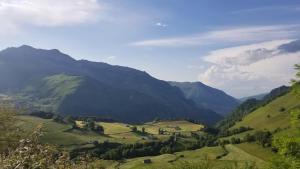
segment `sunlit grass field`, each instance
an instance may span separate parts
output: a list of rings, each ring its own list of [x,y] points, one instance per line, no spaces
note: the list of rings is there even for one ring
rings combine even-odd
[[[299,95],[293,92],[291,92],[287,94],[276,99],[270,103],[258,109],[246,116],[243,120],[239,122],[234,126],[231,128],[237,128],[242,126],[249,127],[250,127],[256,130],[265,130],[273,131],[277,129],[278,128],[284,129],[289,127],[290,125],[290,115],[289,110],[294,109],[292,108],[300,107],[300,99]]]

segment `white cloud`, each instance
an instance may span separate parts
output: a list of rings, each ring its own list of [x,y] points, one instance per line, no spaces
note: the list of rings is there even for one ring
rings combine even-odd
[[[291,12],[299,12],[300,7],[298,6],[284,6],[280,5],[282,6],[265,6],[254,8],[245,9],[237,10],[230,13],[235,14],[248,13],[261,12],[274,12],[278,11]]]
[[[300,32],[300,25],[273,25],[269,26],[250,26],[246,27],[226,28],[218,30],[214,30],[202,33],[191,35],[184,36],[180,37],[168,38],[156,39],[140,41],[131,43],[131,45],[138,46],[144,46],[167,47],[171,47],[192,46],[207,45],[220,43],[224,44],[225,43],[232,43],[251,42],[264,41],[276,39],[291,38],[297,36]]]
[[[108,60],[112,60],[116,59],[116,56],[108,56],[107,58]]]
[[[281,45],[293,41],[293,39],[288,39],[284,40],[277,40],[259,43],[254,44],[228,48],[215,50],[215,51],[210,52],[209,55],[203,57],[203,61],[204,60],[208,62],[220,65],[228,66],[235,65],[248,65],[258,61],[272,57],[277,55],[278,51],[274,50],[276,49]]]
[[[111,55],[113,56],[108,56],[101,60],[104,62],[107,63],[111,63],[117,59],[117,56]]]
[[[206,67],[203,65],[189,65],[188,64],[187,69],[192,70],[204,70]]]
[[[158,21],[155,25],[159,27],[167,27],[168,25],[164,23],[159,22]]]
[[[279,40],[277,41],[273,41],[231,48],[222,49],[213,51],[208,55],[203,58],[203,60],[210,63],[211,65],[208,69],[199,75],[199,80],[204,83],[214,87],[222,89],[231,94],[237,97],[247,96],[250,95],[266,92],[274,88],[285,84],[287,85],[292,77],[293,77],[295,72],[293,68],[293,65],[300,62],[300,52],[296,53],[283,53],[278,50],[279,45],[290,43],[293,40]]]
[[[68,25],[79,24],[83,23],[90,22],[97,20],[98,15],[102,8],[97,0],[0,0],[0,13],[1,31],[9,30],[11,26],[16,30],[25,25],[46,26],[63,26]]]

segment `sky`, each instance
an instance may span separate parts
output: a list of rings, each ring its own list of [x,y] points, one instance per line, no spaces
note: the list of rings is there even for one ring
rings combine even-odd
[[[0,49],[26,44],[37,48],[50,49],[57,49],[77,59],[83,59],[130,67],[145,71],[156,78],[169,81],[199,81],[208,85],[222,90],[235,97],[243,97],[267,92],[276,87],[287,85],[295,73],[293,65],[300,62],[300,50],[295,52],[283,52],[280,46],[288,44],[300,38],[300,0],[292,0],[183,0],[0,0]]]

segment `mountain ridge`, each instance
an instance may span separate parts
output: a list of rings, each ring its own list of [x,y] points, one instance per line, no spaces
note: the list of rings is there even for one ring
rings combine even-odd
[[[239,104],[238,100],[231,96],[227,94],[223,91],[206,85],[200,82],[169,82],[170,84],[179,88],[184,94],[186,98],[192,100],[200,107],[204,107],[209,108],[213,110],[219,114],[223,116],[225,116],[233,110]]]
[[[212,124],[222,118],[214,112],[206,108],[196,106],[193,101],[186,99],[181,91],[177,88],[162,80],[159,80],[149,75],[148,73],[131,68],[121,66],[111,65],[100,62],[92,62],[84,60],[75,60],[70,56],[62,53],[58,50],[48,50],[38,49],[28,46],[22,46],[18,48],[8,48],[0,52],[0,75],[3,79],[0,83],[0,89],[1,93],[5,92],[18,93],[34,83],[32,89],[36,89],[40,88],[36,84],[40,83],[44,78],[56,76],[63,74],[68,80],[69,76],[78,76],[85,79],[92,86],[100,91],[101,86],[110,86],[101,92],[109,92],[105,97],[99,94],[92,93],[92,88],[84,85],[72,95],[68,95],[60,104],[56,105],[58,110],[63,114],[74,111],[78,112],[74,109],[67,109],[73,106],[62,106],[71,104],[67,100],[75,99],[77,104],[82,103],[74,98],[83,96],[77,93],[85,94],[82,90],[95,96],[95,98],[101,98],[103,102],[107,99],[111,101],[110,109],[116,110],[117,105],[112,100],[118,100],[117,93],[112,91],[120,91],[124,103],[128,103],[131,107],[124,107],[124,109],[128,108],[127,114],[133,112],[137,111],[136,107],[126,101],[134,91],[141,98],[134,103],[142,102],[140,110],[140,114],[136,114],[135,120],[125,120],[127,122],[141,122],[153,120],[155,118],[153,114],[158,114],[157,118],[187,118],[195,119],[207,123]],[[97,114],[100,107],[95,106],[99,103],[91,99],[89,107],[98,107],[88,114]],[[32,94],[39,96],[38,90],[25,92],[25,98],[29,96],[33,98]],[[121,110],[117,111],[114,116],[123,117]],[[82,107],[78,111],[86,112],[88,106]],[[51,90],[46,86],[42,86],[42,90]],[[49,88],[60,88],[55,85]],[[82,99],[88,99],[88,95],[83,95],[87,97]],[[124,120],[125,118],[118,118]],[[162,114],[168,114],[167,116]]]

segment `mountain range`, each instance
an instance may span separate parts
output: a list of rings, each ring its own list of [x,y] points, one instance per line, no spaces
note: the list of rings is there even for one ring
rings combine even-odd
[[[15,96],[21,104],[26,106],[29,110],[40,110],[58,113],[62,115],[85,116],[98,116],[116,119],[123,122],[134,123],[139,123],[149,121],[156,119],[192,119],[200,121],[207,124],[212,124],[220,120],[222,115],[228,113],[238,104],[237,100],[221,91],[211,88],[200,83],[184,83],[168,82],[154,78],[146,72],[127,67],[110,65],[102,62],[93,62],[85,60],[76,60],[56,49],[50,50],[37,49],[30,46],[22,45],[24,46],[8,48],[0,52],[0,93]]]
[[[223,116],[225,116],[238,106],[239,104],[238,100],[233,97],[228,95],[224,92],[206,85],[200,82],[168,82],[173,86],[175,86],[179,88],[184,94],[186,98],[194,101],[198,107],[206,107],[213,110],[214,111]]]
[[[241,102],[243,102],[247,100],[252,99],[262,100],[264,97],[265,95],[266,97],[267,93],[263,93],[255,95],[252,96],[244,97],[237,99]]]

